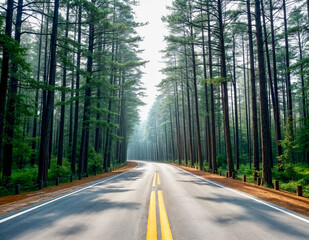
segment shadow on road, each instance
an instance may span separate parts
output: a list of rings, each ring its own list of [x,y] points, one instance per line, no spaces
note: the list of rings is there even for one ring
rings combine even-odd
[[[113,209],[125,209],[130,210],[139,209],[140,203],[127,201],[125,198],[120,201],[113,200],[116,196],[121,200],[120,194],[127,192],[134,192],[134,189],[129,189],[124,186],[127,181],[135,181],[141,178],[145,171],[138,169],[137,170],[129,172],[107,182],[103,182],[86,190],[64,198],[60,200],[37,209],[8,221],[1,224],[0,233],[0,240],[11,239],[19,239],[19,236],[25,238],[29,232],[29,234],[38,231],[42,232],[62,223],[63,222],[69,222],[69,224],[60,226],[57,234],[59,238],[64,237],[75,236],[84,231],[89,223],[73,225],[68,220],[69,217],[74,223],[74,219],[86,215],[99,215],[103,212]],[[95,183],[90,183],[91,185]]]
[[[279,219],[282,213],[281,213],[274,209],[256,202],[253,200],[245,198],[241,196],[236,196],[232,192],[231,196],[220,194],[213,194],[212,192],[213,197],[196,196],[197,199],[209,202],[208,206],[211,208],[211,202],[224,205],[227,210],[230,209],[231,211],[224,214],[218,214],[218,217],[212,218],[212,221],[223,226],[231,225],[236,223],[238,228],[242,226],[245,228],[251,224],[258,226],[262,226],[261,229],[268,229],[272,232],[276,231],[277,232],[285,235],[287,239],[308,239],[308,235],[289,223]]]

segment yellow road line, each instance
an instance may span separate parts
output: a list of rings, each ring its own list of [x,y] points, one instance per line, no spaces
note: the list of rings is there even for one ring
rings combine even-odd
[[[158,172],[157,175],[157,184],[160,185],[160,176]]]
[[[156,193],[157,192],[153,191],[151,193],[149,209],[148,221],[147,230],[147,240],[157,240],[157,230],[156,213]]]
[[[162,190],[161,192],[159,189],[158,193],[158,197],[159,209],[161,228],[162,240],[173,240],[173,239],[169,223],[165,206],[163,196]]]
[[[157,173],[155,173],[153,180],[153,185],[151,186],[155,187],[156,185],[156,177]]]

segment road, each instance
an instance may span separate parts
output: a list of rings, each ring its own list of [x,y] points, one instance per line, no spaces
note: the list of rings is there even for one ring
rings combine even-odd
[[[165,239],[203,240],[230,239],[272,239],[309,239],[309,219],[289,211],[264,202],[250,196],[215,184],[170,165],[150,162],[138,162],[139,166],[131,171],[103,180],[92,183],[87,187],[51,200],[9,214],[0,218],[0,239],[54,240],[59,239],[99,239],[110,240]]]

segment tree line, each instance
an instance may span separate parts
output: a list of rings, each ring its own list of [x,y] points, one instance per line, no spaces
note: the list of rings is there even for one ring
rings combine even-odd
[[[143,104],[139,97],[144,92],[140,81],[142,74],[140,67],[146,63],[138,56],[141,37],[136,33],[136,29],[144,24],[135,22],[133,8],[136,2],[129,0],[61,0],[47,1],[9,0],[1,6],[0,30],[1,64],[0,101],[0,169],[3,185],[11,182],[12,170],[22,170],[30,166],[37,169],[37,181],[47,185],[49,168],[54,164],[60,173],[64,165],[69,166],[68,172],[72,174],[80,174],[110,169],[114,165],[125,162],[128,143],[133,131],[133,127],[138,120],[137,107]]]
[[[169,35],[165,37],[168,46],[162,52],[167,66],[162,71],[166,76],[158,86],[159,95],[149,114],[148,120],[137,127],[129,151],[129,159],[144,159],[160,161],[176,161],[180,164],[195,165],[200,169],[206,168],[210,171],[217,172],[220,166],[225,165],[230,176],[239,169],[241,164],[248,164],[253,173],[255,179],[261,175],[263,184],[272,185],[272,171],[284,172],[289,171],[294,163],[309,163],[308,74],[308,45],[309,1],[277,0],[241,0],[237,1],[217,0],[173,0],[169,15],[162,18],[169,30]]]

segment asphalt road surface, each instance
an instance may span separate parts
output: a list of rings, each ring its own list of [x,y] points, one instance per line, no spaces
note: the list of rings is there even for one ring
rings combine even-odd
[[[54,240],[59,239],[95,239],[114,240],[163,239],[167,240],[174,239],[194,240],[201,239],[205,240],[258,239],[268,240],[279,239],[309,239],[309,219],[305,217],[239,192],[208,181],[170,165],[150,162],[138,162],[139,166],[131,171],[96,182],[73,192],[15,212],[0,218],[0,239]]]

